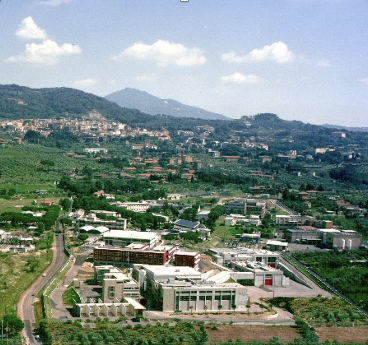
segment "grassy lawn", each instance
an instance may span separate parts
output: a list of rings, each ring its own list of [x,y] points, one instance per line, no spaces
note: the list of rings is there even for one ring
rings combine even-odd
[[[60,197],[54,197],[56,196],[48,197],[48,196],[44,198],[41,197],[37,198],[20,198],[9,200],[4,199],[0,199],[1,206],[0,207],[0,213],[7,212],[21,212],[21,208],[24,206],[29,206],[35,199],[37,202],[37,204],[39,207],[43,199],[46,199],[52,201],[57,204],[59,203]]]
[[[66,305],[73,305],[73,300],[77,302],[77,303],[81,303],[80,298],[76,291],[75,292],[74,288],[70,288],[66,290],[63,295],[63,303]]]
[[[223,225],[226,216],[221,216],[217,221],[215,230],[213,233],[213,235],[226,240],[226,242],[228,242],[235,238],[236,234],[242,234],[243,232],[242,228],[237,229],[233,226],[227,226]]]

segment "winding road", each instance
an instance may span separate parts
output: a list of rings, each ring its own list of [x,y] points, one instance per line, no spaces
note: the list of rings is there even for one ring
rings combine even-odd
[[[22,294],[18,302],[17,309],[18,317],[20,317],[24,323],[24,327],[22,331],[22,335],[25,340],[25,344],[34,345],[40,344],[34,336],[34,331],[36,327],[36,322],[33,304],[38,300],[36,296],[39,292],[63,266],[65,259],[63,237],[62,233],[55,235],[52,249],[54,253],[52,262],[46,270],[32,285],[29,289]],[[56,224],[56,230],[59,231],[62,229],[62,225],[58,222]]]

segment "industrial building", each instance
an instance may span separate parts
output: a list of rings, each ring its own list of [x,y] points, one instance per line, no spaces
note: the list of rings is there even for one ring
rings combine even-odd
[[[252,261],[261,262],[272,267],[276,267],[278,263],[280,254],[276,253],[266,250],[257,250],[246,248],[240,247],[242,248],[214,248],[209,250],[212,256],[212,261],[222,266],[228,266],[231,262],[236,261],[245,261],[243,262]]]
[[[319,244],[328,248],[343,249],[358,249],[361,245],[362,235],[355,231],[351,230],[340,230],[331,228],[323,229],[319,229],[313,228],[307,229],[306,227],[303,229],[287,229],[285,235],[286,233],[286,240],[291,243]]]
[[[237,280],[245,280],[252,281],[252,285],[257,287],[266,286],[289,286],[289,278],[284,276],[283,271],[276,268],[271,267],[261,262],[250,261],[246,262],[242,261],[234,261],[230,263],[230,267],[238,274],[230,275]],[[243,274],[237,273],[239,272],[243,272]]]
[[[256,250],[244,248],[215,248],[210,250],[212,254],[212,259],[214,263],[232,270],[229,274],[229,277],[236,281],[247,281],[247,285],[251,284],[251,285],[259,287],[268,285],[273,286],[289,286],[289,278],[285,277],[282,271],[278,269],[280,256],[279,254],[268,250]]]
[[[325,244],[327,248],[342,249],[352,250],[353,249],[360,249],[362,239],[362,235],[355,231],[351,230],[344,230],[333,232],[324,232],[322,229],[321,231],[323,234],[323,239],[324,239],[322,243],[326,243]]]
[[[225,214],[229,214],[233,213],[235,214],[250,215],[257,215],[263,218],[265,214],[266,210],[266,205],[264,202],[260,202],[254,199],[236,198],[234,199],[226,202],[224,206],[225,206]]]

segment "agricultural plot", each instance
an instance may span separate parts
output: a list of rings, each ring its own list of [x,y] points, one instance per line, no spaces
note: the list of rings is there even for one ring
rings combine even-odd
[[[59,180],[63,171],[74,169],[82,170],[87,165],[93,168],[97,168],[99,164],[91,158],[78,158],[68,155],[63,151],[56,148],[50,148],[38,145],[24,144],[0,148],[0,187],[6,189],[14,187],[17,193],[24,193],[41,189],[45,189],[51,192],[57,190],[54,184],[54,180]]]
[[[308,325],[315,328],[318,327],[368,327],[368,319],[366,315],[360,312],[355,308],[351,306],[341,299],[337,297],[329,298],[320,297],[308,299],[296,298],[290,298],[278,297],[271,300],[270,301],[272,305],[286,309],[296,317],[301,319],[308,323]]]
[[[368,310],[368,287],[367,283],[368,279],[368,252],[356,250],[357,251],[344,251],[340,252],[336,251],[323,252],[297,253],[292,254],[294,257],[322,277],[338,291],[366,310]]]
[[[326,327],[322,328],[316,328],[316,333],[318,334],[320,342],[330,341],[331,342],[336,341],[343,344],[352,342],[356,343],[360,343],[365,344],[368,338],[368,327],[353,327],[355,328],[349,327]]]
[[[231,339],[233,342],[239,340],[244,343],[255,342],[261,342],[266,343],[274,337],[278,338],[282,342],[286,343],[291,342],[296,338],[300,337],[297,329],[289,326],[261,326],[249,325],[251,326],[243,325],[220,325],[216,326],[206,326],[205,328],[208,335],[208,341],[211,343],[216,343],[228,341]]]
[[[79,321],[62,323],[50,321],[42,321],[40,325],[39,332],[41,339],[45,340],[44,343],[49,344],[70,344],[77,345],[94,344],[98,345],[109,344],[131,345],[136,344],[180,344],[184,345],[201,344],[205,344],[207,340],[207,335],[203,327],[197,329],[190,323],[181,323],[171,326],[167,323],[155,325],[147,325],[143,328],[142,324],[130,325],[123,327],[103,321],[92,325],[94,327],[83,327]]]

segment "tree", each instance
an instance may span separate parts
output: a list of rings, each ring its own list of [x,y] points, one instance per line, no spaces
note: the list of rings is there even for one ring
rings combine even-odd
[[[42,223],[41,220],[38,224],[38,226],[36,232],[36,233],[38,236],[44,233],[45,229],[45,225],[43,221]]]
[[[223,307],[220,303],[218,306],[219,311],[220,310],[221,311]]]
[[[3,319],[3,324],[6,325],[9,335],[15,335],[21,331],[23,329],[24,325],[24,324],[20,318],[16,316],[12,315],[5,315]]]
[[[262,224],[266,227],[268,227],[270,224],[272,220],[271,215],[270,213],[266,213],[262,220]]]
[[[147,228],[146,220],[142,218],[140,224],[140,228],[142,232],[145,232]]]
[[[55,166],[55,162],[51,160],[45,159],[43,160],[41,160],[40,163],[45,166],[51,167]]]
[[[59,203],[60,207],[61,205],[65,211],[68,211],[70,209],[71,205],[71,200],[67,198],[62,198],[64,199],[60,199]]]
[[[251,304],[250,297],[248,297],[246,306],[247,308],[248,314],[251,306]]]
[[[32,130],[28,130],[25,135],[23,139],[25,141],[29,141],[27,142],[35,144],[39,143],[40,139],[43,138],[44,138],[39,132]]]
[[[206,315],[208,307],[207,304],[206,306],[205,304],[203,308],[205,312]]]
[[[190,305],[189,308],[191,312],[191,314],[192,314],[194,306],[192,305]]]
[[[14,196],[16,194],[16,190],[13,188],[9,188],[8,193],[9,196]]]
[[[78,239],[84,242],[90,237],[86,234],[79,234],[78,237]]]
[[[234,304],[233,302],[232,307],[234,310],[235,313],[236,307],[237,307],[235,303]]]

